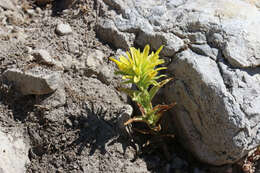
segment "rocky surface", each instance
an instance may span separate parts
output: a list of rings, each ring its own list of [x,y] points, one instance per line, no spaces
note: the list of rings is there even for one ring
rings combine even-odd
[[[136,45],[142,47],[149,43],[153,49],[157,49],[160,45],[165,45],[162,55],[170,61],[168,73],[174,76],[175,81],[164,89],[165,101],[170,102],[174,101],[178,103],[173,114],[173,123],[184,146],[203,162],[218,165],[233,163],[240,159],[253,149],[260,144],[259,136],[260,106],[260,80],[259,76],[260,54],[259,33],[257,29],[260,25],[260,14],[257,3],[253,1],[222,0],[218,1],[211,0],[191,1],[193,0],[165,1],[156,0],[146,1],[142,0],[138,1],[132,0],[127,1],[121,0],[104,0],[103,9],[109,9],[99,23],[97,27],[97,33],[100,38],[117,48],[127,49],[130,45]]]
[[[232,94],[235,107],[242,99],[247,104],[241,104],[239,108],[250,114],[257,115],[256,109],[259,104],[249,99],[257,100],[256,80],[259,73],[254,56],[258,54],[251,49],[246,52],[248,62],[243,60],[232,61],[239,50],[231,49],[230,45],[236,46],[233,37],[237,38],[237,32],[230,34],[233,30],[224,29],[220,25],[224,20],[233,27],[241,27],[231,24],[234,19],[217,15],[212,17],[212,5],[222,10],[224,1],[200,1],[200,5],[192,1],[159,1],[83,0],[79,1],[69,0],[25,0],[23,1],[13,1],[15,10],[0,6],[0,138],[4,141],[0,145],[0,152],[5,151],[3,163],[0,156],[0,171],[33,172],[70,172],[74,173],[93,172],[138,172],[193,173],[240,173],[242,168],[260,170],[256,161],[248,165],[249,158],[238,163],[215,167],[200,162],[192,156],[191,151],[205,149],[200,153],[193,152],[198,158],[202,156],[217,164],[230,162],[225,156],[238,151],[237,158],[245,154],[249,148],[241,152],[246,147],[236,147],[251,137],[242,137],[245,129],[241,129],[235,139],[238,143],[231,149],[232,145],[228,145],[224,153],[218,153],[223,146],[221,142],[232,144],[233,140],[227,141],[238,128],[232,122],[242,122],[241,127],[248,127],[245,122],[247,117],[240,121],[236,114],[230,120],[230,125],[225,123],[230,114],[226,114],[226,103],[221,94],[226,88],[227,100]],[[109,61],[108,57],[122,55],[131,44],[141,48],[148,43],[155,49],[164,44],[164,50],[161,55],[169,66],[169,76],[175,75],[175,81],[159,92],[155,101],[159,103],[176,100],[179,105],[174,109],[177,116],[169,116],[162,120],[172,127],[181,130],[175,141],[172,137],[172,131],[162,131],[162,136],[142,135],[134,131],[140,124],[124,127],[124,122],[134,114],[138,114],[133,103],[123,94],[116,89],[121,86],[121,78],[114,75],[115,65]],[[257,14],[257,1],[249,1],[252,5],[239,1],[230,4],[243,4],[245,8],[251,9],[250,14],[242,10],[241,16]],[[59,24],[68,24],[71,28],[72,33],[60,36],[56,31]],[[252,116],[249,123],[257,129],[257,116]],[[245,46],[257,43],[241,39],[239,44],[243,42]],[[253,129],[247,129],[253,140],[257,145]],[[198,120],[197,115],[203,115],[202,123]],[[248,23],[240,23],[249,26],[250,20],[243,17]],[[0,4],[12,1],[0,0]],[[181,147],[186,144],[187,151]],[[212,150],[218,152],[212,156]],[[185,140],[180,144],[178,139]],[[253,66],[244,67],[248,63]],[[206,107],[198,107],[205,103]],[[217,127],[220,133],[215,133]],[[256,98],[250,97],[255,93]]]
[[[26,141],[26,139],[22,130],[23,129],[14,129],[10,130],[7,132],[3,132],[1,127],[0,138],[0,142],[1,140],[0,147],[0,151],[1,155],[0,160],[0,172],[3,173],[7,173],[26,172],[25,166],[23,165],[29,164],[28,152],[29,148],[29,144],[28,139]]]

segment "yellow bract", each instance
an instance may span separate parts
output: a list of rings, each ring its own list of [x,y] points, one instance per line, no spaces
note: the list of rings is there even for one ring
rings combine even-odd
[[[149,45],[146,45],[143,51],[144,52],[140,52],[140,49],[136,49],[133,47],[130,48],[130,53],[126,51],[127,57],[123,56],[119,56],[119,61],[113,58],[109,58],[117,64],[119,70],[115,73],[123,75],[123,79],[129,79],[124,83],[134,83],[138,87],[141,89],[147,89],[151,84],[155,85],[159,84],[155,81],[164,75],[158,76],[157,77],[158,71],[165,69],[167,69],[165,67],[157,68],[155,67],[157,66],[164,63],[164,59],[159,59],[159,54],[163,47],[162,45],[155,53],[153,52],[149,55],[150,48]]]

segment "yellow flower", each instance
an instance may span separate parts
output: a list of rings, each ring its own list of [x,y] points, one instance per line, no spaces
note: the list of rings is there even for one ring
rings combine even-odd
[[[166,67],[161,67],[157,68],[157,66],[164,63],[164,59],[159,59],[159,54],[163,47],[162,46],[154,53],[149,54],[150,49],[149,45],[146,45],[142,53],[140,49],[136,49],[133,47],[130,48],[130,52],[126,52],[127,56],[120,56],[118,60],[111,58],[109,59],[117,64],[119,70],[115,73],[122,75],[122,79],[127,80],[123,83],[131,83],[136,85],[138,89],[120,88],[120,90],[124,92],[130,96],[132,100],[136,102],[142,114],[141,116],[134,117],[126,122],[125,125],[135,121],[139,121],[144,122],[154,131],[160,131],[160,119],[163,113],[164,112],[172,107],[175,104],[167,105],[158,105],[153,108],[152,100],[160,88],[171,80],[172,78],[165,79],[160,82],[155,81],[158,79],[166,75],[157,76],[160,70],[166,69]],[[153,86],[150,89],[149,86]]]
[[[149,53],[150,49],[149,45],[146,45],[143,51],[144,52],[140,52],[140,49],[136,49],[133,47],[130,48],[130,53],[126,51],[127,57],[123,56],[119,56],[119,60],[117,60],[113,58],[109,58],[117,64],[119,70],[115,73],[123,75],[123,79],[127,79],[128,80],[124,83],[132,83],[136,84],[139,89],[147,89],[151,84],[155,85],[159,84],[155,81],[159,78],[165,76],[163,75],[157,76],[158,72],[159,71],[167,68],[164,67],[158,68],[155,67],[157,66],[164,63],[164,59],[159,59],[159,54],[163,47],[162,45],[155,53],[153,51],[150,55]]]

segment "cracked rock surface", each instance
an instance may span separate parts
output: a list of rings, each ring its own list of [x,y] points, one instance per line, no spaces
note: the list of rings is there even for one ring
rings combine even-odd
[[[251,150],[260,144],[259,134],[260,130],[260,45],[258,28],[260,27],[260,16],[259,5],[256,1],[236,0],[202,0],[198,1],[188,0],[152,0],[148,1],[142,0],[103,0],[103,8],[108,10],[97,26],[97,34],[105,41],[117,48],[127,49],[131,45],[142,47],[149,43],[153,49],[157,49],[161,44],[165,45],[161,55],[170,58],[168,73],[174,76],[175,81],[167,86],[163,91],[167,102],[175,101],[178,103],[172,113],[173,117],[173,123],[184,146],[195,154],[197,158],[207,163],[218,165],[233,163],[243,157]]]

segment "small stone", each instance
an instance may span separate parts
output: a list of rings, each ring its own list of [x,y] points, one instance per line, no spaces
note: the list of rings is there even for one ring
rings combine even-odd
[[[41,62],[47,63],[49,64],[53,64],[53,60],[48,51],[47,51],[43,49],[37,49],[39,50],[34,50],[32,54],[35,58],[37,60]]]
[[[38,7],[34,10],[39,14],[42,12],[41,8]]]
[[[74,64],[73,59],[70,55],[66,54],[64,55],[63,55],[61,59],[63,67],[65,67],[63,68],[67,70],[70,69],[73,64]]]
[[[35,10],[33,9],[28,9],[26,10],[27,14],[29,14],[31,17],[35,15]]]
[[[26,61],[29,62],[34,60],[34,57],[33,56],[29,54],[29,55],[26,56]]]
[[[56,29],[56,33],[59,35],[64,36],[62,35],[67,35],[72,33],[72,29],[69,24],[58,24]]]
[[[49,53],[49,52],[43,49],[37,49],[39,50],[34,50],[32,54],[36,59],[37,60],[41,63],[49,64],[50,65],[56,65],[54,66],[58,67],[62,68],[62,64],[59,62],[53,59]]]
[[[65,140],[66,142],[66,137],[63,136],[61,140],[64,142]]]
[[[94,50],[92,50],[87,56],[85,62],[85,67],[86,65],[85,71],[85,75],[89,77],[89,76],[96,75],[99,80],[108,85],[109,85],[112,80],[114,76],[113,69],[112,71],[111,67],[106,64],[105,59],[106,55],[101,51],[96,49]]]
[[[28,46],[25,47],[25,52],[30,54],[32,52],[32,48]]]
[[[3,74],[4,78],[5,76],[9,82],[13,82],[17,90],[18,90],[24,95],[29,95],[31,94],[40,95],[52,93],[58,89],[59,88],[60,88],[63,82],[62,81],[61,74],[58,72],[50,71],[45,69],[39,68],[35,68],[24,72],[18,69],[10,69],[6,70]]]
[[[71,127],[73,126],[73,125],[70,119],[66,119],[66,124]]]
[[[136,152],[134,148],[129,146],[127,147],[126,148],[124,152],[124,156],[126,159],[133,160],[136,156],[135,157]]]
[[[101,68],[104,68],[102,67],[101,66],[101,65],[105,56],[105,55],[102,51],[98,50],[92,50],[88,55],[86,61],[85,66],[86,64],[86,66],[89,70],[96,71],[98,74],[98,70],[99,72]]]
[[[66,93],[64,87],[60,87],[62,88],[58,88],[54,93],[50,95],[41,102],[41,106],[42,105],[45,107],[57,108],[63,106],[66,102]]]
[[[72,37],[68,37],[67,39],[68,45],[68,50],[70,54],[77,54],[77,55],[81,53],[80,50],[83,45],[83,43],[78,39],[76,39]]]

